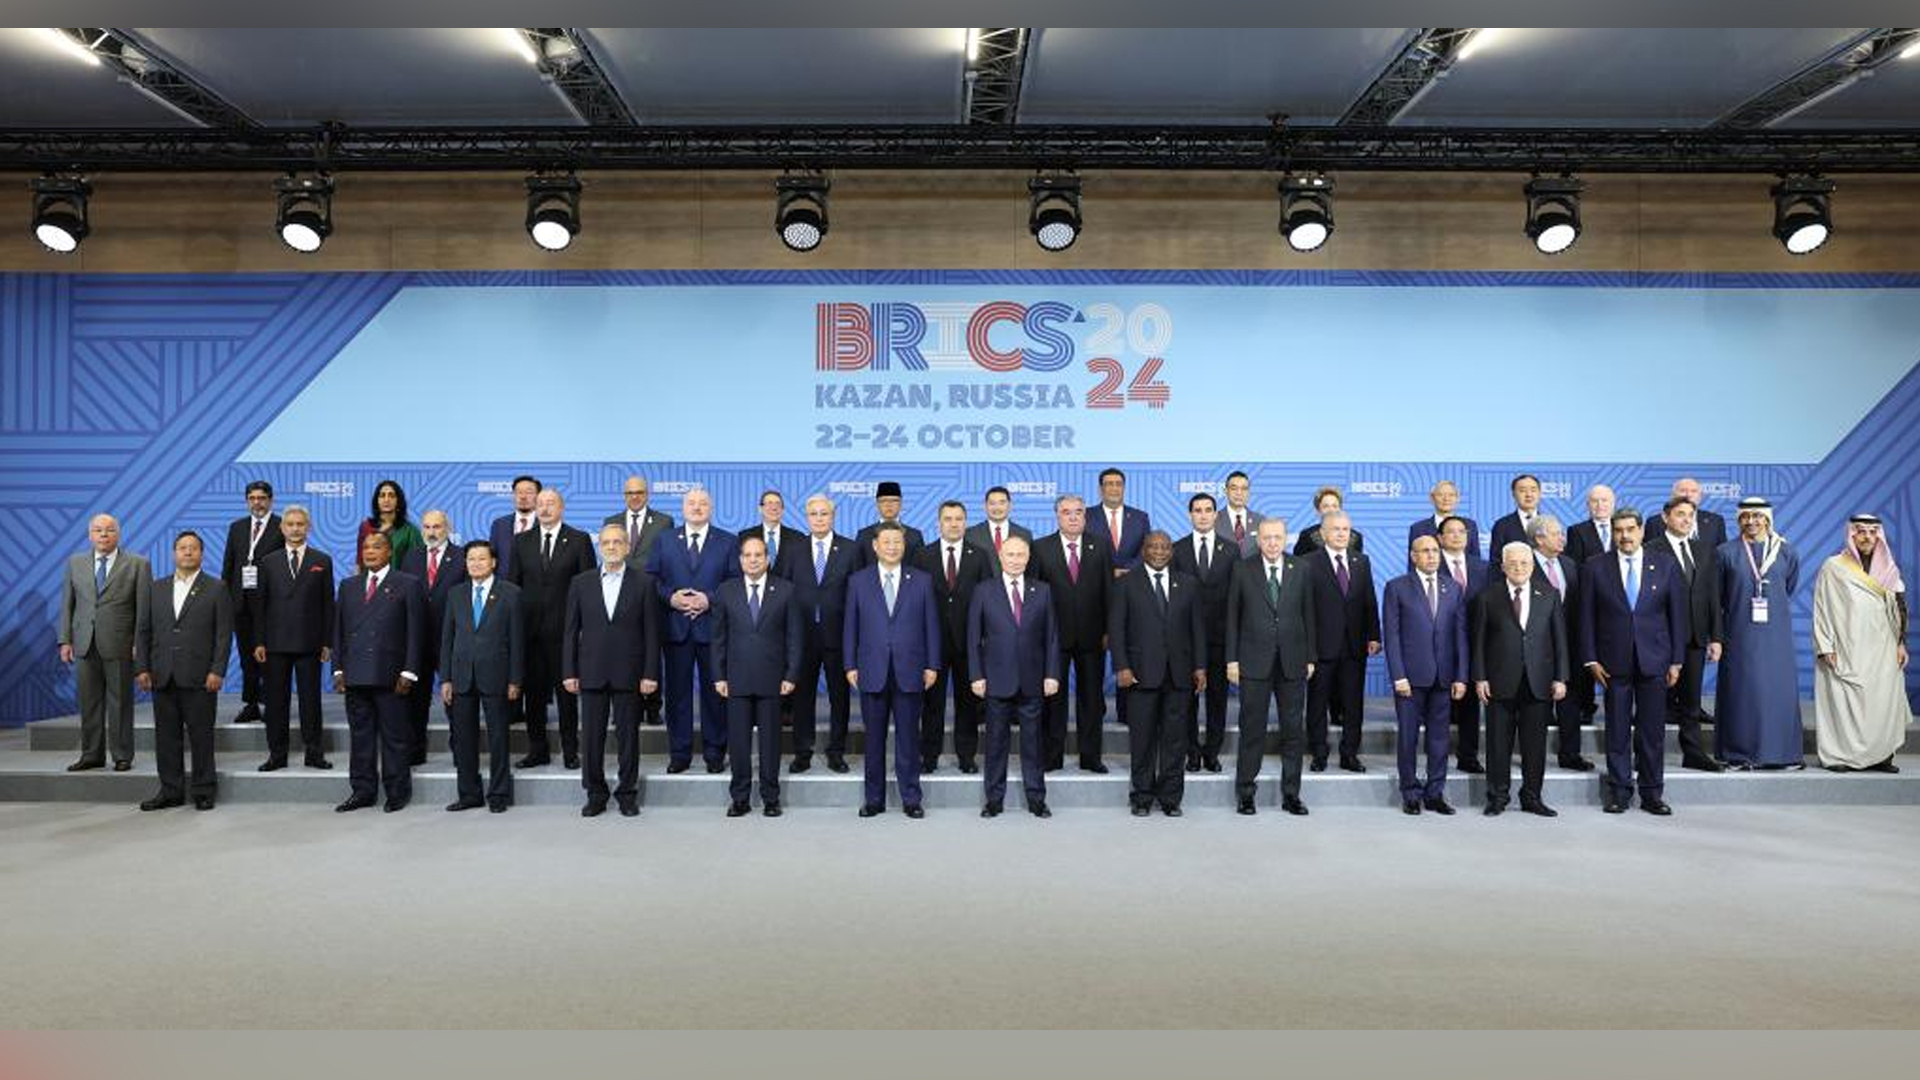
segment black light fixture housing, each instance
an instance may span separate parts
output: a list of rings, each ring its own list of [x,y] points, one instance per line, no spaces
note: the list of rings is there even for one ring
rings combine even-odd
[[[1082,185],[1079,177],[1070,173],[1059,175],[1041,175],[1031,178],[1028,185],[1030,202],[1029,229],[1040,247],[1049,252],[1063,251],[1072,246],[1083,227],[1081,208]]]
[[[826,176],[816,173],[782,175],[776,179],[776,230],[786,248],[799,252],[811,251],[822,243],[829,227],[827,202],[831,184]]]
[[[38,241],[50,251],[65,254],[74,252],[89,232],[88,203],[92,188],[89,181],[82,177],[49,175],[30,181],[33,194],[31,230]]]
[[[274,181],[276,196],[276,232],[287,246],[302,253],[312,253],[320,248],[332,231],[331,216],[331,201],[334,191],[334,182],[330,175],[322,173],[305,176],[290,173]]]
[[[581,229],[580,200],[582,185],[572,172],[561,174],[537,174],[526,177],[527,199],[525,226],[531,240],[543,250],[554,252],[562,251],[570,245]]]
[[[1282,177],[1278,188],[1281,201],[1279,231],[1290,247],[1297,252],[1310,252],[1318,249],[1329,239],[1334,227],[1333,203],[1334,189],[1333,179],[1317,172],[1298,175],[1289,174]]]
[[[1773,233],[1789,253],[1796,255],[1809,254],[1823,245],[1831,235],[1832,227],[1830,200],[1836,185],[1833,181],[1814,175],[1785,175],[1771,190],[1775,209]]]
[[[1580,204],[1584,183],[1570,176],[1547,178],[1535,176],[1523,188],[1526,201],[1525,232],[1540,253],[1551,255],[1568,250],[1578,239],[1582,231]]]

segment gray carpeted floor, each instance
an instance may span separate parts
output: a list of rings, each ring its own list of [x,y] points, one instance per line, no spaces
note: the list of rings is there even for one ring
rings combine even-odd
[[[419,804],[398,815],[259,805],[140,814],[122,806],[0,805],[0,868],[7,908],[0,920],[0,1012],[12,1026],[909,1026],[1910,1027],[1920,1015],[1920,808],[1679,807],[1671,820],[1569,807],[1558,820],[1406,817],[1385,809],[1327,808],[1305,819],[1201,809],[1178,821],[1074,809],[1042,822],[1016,811],[992,823],[958,811],[861,821],[848,811],[797,810],[776,821],[679,808],[587,821],[558,806],[455,816]]]

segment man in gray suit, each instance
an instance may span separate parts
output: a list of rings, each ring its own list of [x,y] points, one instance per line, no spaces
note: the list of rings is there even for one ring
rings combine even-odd
[[[216,701],[227,667],[233,629],[232,599],[224,583],[200,572],[204,546],[196,532],[184,531],[174,540],[174,572],[146,584],[151,596],[139,615],[135,653],[138,686],[152,693],[160,792],[139,805],[146,812],[184,805],[187,790],[182,737],[192,750],[191,796],[196,810],[213,810],[216,783],[213,738]]]
[[[1236,768],[1237,812],[1253,815],[1257,778],[1263,760],[1269,703],[1277,701],[1282,769],[1283,810],[1300,816],[1309,812],[1300,797],[1306,689],[1315,669],[1316,641],[1314,598],[1304,558],[1285,555],[1286,525],[1281,519],[1266,519],[1257,528],[1258,554],[1238,564],[1228,596],[1225,660],[1228,680],[1242,689]]]
[[[1250,480],[1244,472],[1236,470],[1228,475],[1224,485],[1227,504],[1221,515],[1219,530],[1225,537],[1238,545],[1243,559],[1252,556],[1257,549],[1257,530],[1264,516],[1250,507]]]
[[[74,772],[105,767],[108,748],[112,749],[114,771],[129,771],[134,753],[133,720],[134,643],[138,625],[145,615],[150,596],[151,570],[146,558],[120,549],[120,525],[112,515],[99,514],[88,523],[92,551],[71,556],[64,579],[58,634],[60,660],[75,667],[82,722],[82,756],[67,769]]]
[[[497,560],[490,542],[476,541],[467,544],[464,555],[468,579],[453,587],[448,596],[439,638],[442,700],[449,712],[451,749],[457,773],[457,799],[444,809],[461,812],[485,804],[491,813],[502,813],[514,802],[510,753],[511,703],[519,700],[525,677],[525,641],[517,586],[495,576]],[[479,733],[482,712],[485,717],[490,773],[483,795],[479,772]]]
[[[965,543],[988,554],[992,573],[1000,572],[999,548],[1008,537],[1017,536],[1032,543],[1032,535],[1029,529],[1010,520],[1012,497],[1007,487],[997,485],[988,489],[984,497],[985,520],[967,528],[964,537]]]

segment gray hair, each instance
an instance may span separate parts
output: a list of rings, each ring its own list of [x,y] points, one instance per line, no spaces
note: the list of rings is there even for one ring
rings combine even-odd
[[[1520,541],[1511,541],[1502,546],[1501,551],[1502,563],[1511,554],[1518,552],[1524,555],[1531,560],[1533,556],[1533,550],[1527,543]]]
[[[1059,495],[1054,502],[1054,509],[1057,511],[1063,507],[1066,503],[1071,502],[1080,503],[1084,508],[1085,502],[1083,497],[1077,494],[1068,493]]]
[[[1534,518],[1528,529],[1528,539],[1537,546],[1542,536],[1550,529],[1564,531],[1564,526],[1555,516],[1548,514],[1540,514]]]
[[[285,507],[280,513],[283,522],[290,515],[298,514],[312,521],[312,515],[306,504],[294,503]]]

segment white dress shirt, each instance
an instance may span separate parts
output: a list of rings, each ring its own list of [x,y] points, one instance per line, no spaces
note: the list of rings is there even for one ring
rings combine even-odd
[[[200,571],[196,570],[193,574],[183,579],[177,574],[173,578],[172,593],[173,614],[177,619],[194,583],[200,575]]]
[[[624,564],[620,570],[609,571],[603,568],[601,575],[601,587],[605,609],[609,620],[613,619],[624,577]]]

